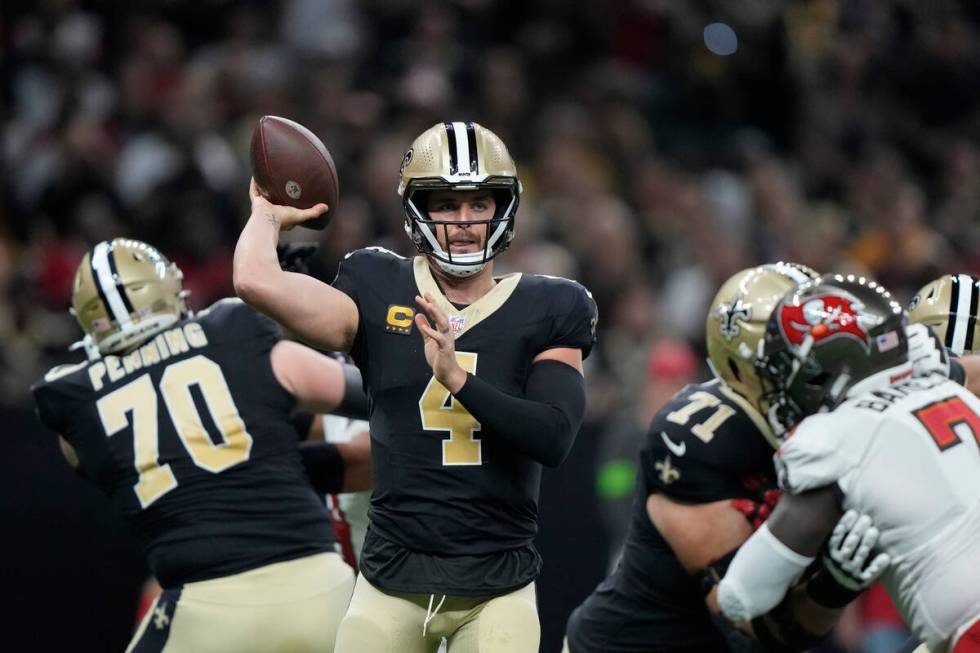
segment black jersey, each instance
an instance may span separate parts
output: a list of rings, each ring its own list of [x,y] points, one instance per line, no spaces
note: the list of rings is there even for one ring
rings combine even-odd
[[[423,338],[413,324],[415,296],[428,291],[445,311],[456,335],[457,356],[463,368],[510,394],[522,397],[535,355],[555,347],[579,348],[587,356],[593,344],[597,308],[586,290],[575,282],[549,277],[515,274],[501,278],[490,292],[464,309],[455,308],[441,293],[424,258],[407,259],[375,247],[350,253],[340,266],[334,285],[354,299],[359,311],[359,325],[351,353],[362,372],[369,397],[374,479],[369,528],[361,557],[361,572],[373,583],[388,590],[478,596],[511,591],[534,580],[542,562],[532,543],[537,530],[537,507],[541,464],[519,453],[485,429],[435,379],[424,355]]]
[[[150,568],[164,587],[228,575],[279,561],[332,550],[334,539],[326,510],[306,482],[297,449],[297,436],[289,417],[295,401],[273,376],[270,351],[281,335],[276,324],[235,299],[227,299],[163,331],[131,353],[53,369],[33,389],[40,419],[72,444],[79,459],[79,471],[109,495],[145,549]]]
[[[659,492],[680,501],[703,503],[732,498],[759,499],[764,489],[776,487],[773,463],[774,446],[762,435],[757,413],[746,411],[746,402],[718,381],[713,381],[686,387],[655,415],[640,453],[641,470],[629,528],[619,566],[573,614],[568,627],[569,644],[573,653],[712,652],[729,650],[725,640],[710,620],[698,578],[687,574],[670,547],[650,521],[645,507],[648,495]]]

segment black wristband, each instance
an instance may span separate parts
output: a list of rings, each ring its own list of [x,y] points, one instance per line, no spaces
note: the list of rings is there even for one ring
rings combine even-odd
[[[949,363],[949,378],[959,385],[966,386],[966,373],[963,366],[951,356]]]
[[[831,573],[825,569],[819,569],[807,582],[805,591],[809,598],[819,605],[831,609],[837,609],[842,608],[859,596],[861,592],[844,587],[834,579]]]
[[[363,387],[362,375],[356,366],[344,363],[342,365],[344,377],[344,395],[340,404],[332,413],[353,419],[365,420],[369,419],[369,401]]]

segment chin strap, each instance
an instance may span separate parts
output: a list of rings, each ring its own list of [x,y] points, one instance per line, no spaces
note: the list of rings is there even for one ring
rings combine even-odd
[[[71,344],[68,348],[69,351],[76,351],[79,349],[84,349],[88,361],[93,361],[101,358],[101,354],[91,335],[86,334],[81,340]]]

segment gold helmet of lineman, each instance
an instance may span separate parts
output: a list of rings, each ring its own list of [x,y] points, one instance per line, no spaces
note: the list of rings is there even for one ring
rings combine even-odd
[[[755,365],[759,345],[763,339],[770,314],[783,296],[801,283],[818,278],[819,274],[807,267],[796,263],[779,262],[745,269],[730,277],[721,287],[712,301],[706,320],[706,337],[709,362],[716,376],[732,390],[747,401],[749,407],[758,406],[763,390]]]
[[[929,283],[917,292],[908,306],[910,322],[924,324],[932,328],[945,344],[948,350],[958,356],[971,353],[980,349],[980,326],[978,322],[980,291],[980,279],[966,274],[946,274]]]
[[[182,288],[182,271],[155,248],[141,241],[117,238],[98,243],[82,260],[74,276],[71,311],[87,336],[83,342],[90,355],[123,352],[160,330],[169,326],[188,314],[185,298],[189,293]]]
[[[407,150],[402,160],[398,190],[406,214],[405,229],[420,253],[428,257],[446,273],[458,277],[472,276],[482,270],[490,260],[507,248],[514,237],[515,217],[521,191],[515,164],[502,140],[487,128],[472,122],[448,122],[437,124],[422,133]],[[430,219],[426,210],[428,193],[438,189],[461,190],[489,189],[496,202],[496,213],[491,219],[473,222],[488,225],[483,251],[454,255],[439,244],[435,230],[448,222]]]

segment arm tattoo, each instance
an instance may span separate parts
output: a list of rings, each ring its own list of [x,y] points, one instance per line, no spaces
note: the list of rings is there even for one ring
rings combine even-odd
[[[278,228],[279,224],[279,222],[276,218],[273,213],[268,213],[266,216],[267,222]]]

